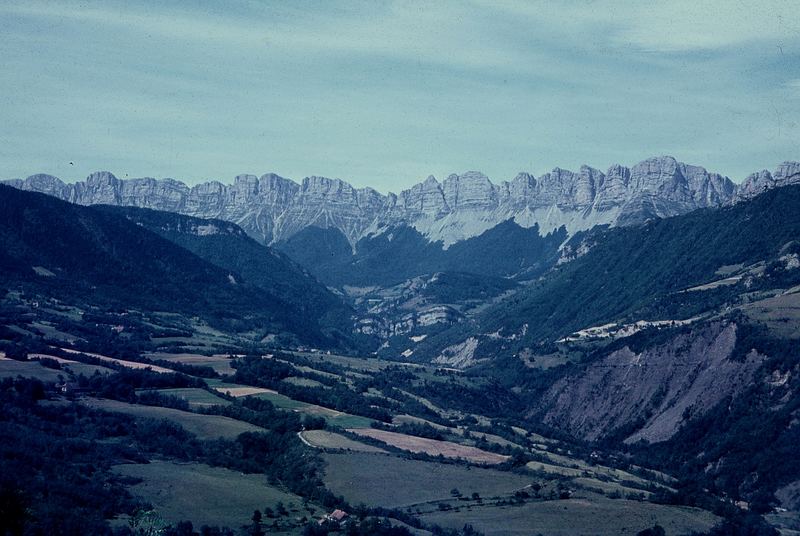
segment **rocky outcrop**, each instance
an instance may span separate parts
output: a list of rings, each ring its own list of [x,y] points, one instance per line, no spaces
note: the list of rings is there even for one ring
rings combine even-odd
[[[475,171],[450,175],[442,183],[432,176],[399,194],[383,195],[370,188],[356,188],[342,180],[314,176],[303,179],[300,184],[274,174],[237,176],[231,185],[213,181],[190,187],[177,180],[145,178],[121,180],[108,172],[95,172],[82,182],[66,184],[56,177],[40,175],[5,182],[18,188],[46,193],[78,204],[108,204],[143,207],[177,212],[198,217],[223,219],[239,224],[252,236],[265,243],[283,241],[309,226],[340,229],[353,247],[362,238],[390,226],[407,225],[414,227],[431,241],[442,241],[445,247],[470,237],[476,236],[504,221],[512,219],[525,228],[537,224],[542,235],[564,226],[570,234],[599,224],[622,225],[636,224],[651,218],[674,216],[699,208],[719,206],[755,195],[766,189],[800,181],[800,163],[785,162],[773,174],[766,171],[750,176],[739,189],[727,178],[665,156],[650,158],[630,168],[615,164],[605,172],[586,166],[575,172],[558,168],[539,177],[520,172],[513,180],[494,184],[486,175]]]
[[[788,162],[783,162],[772,174],[767,170],[763,170],[752,174],[745,179],[739,187],[735,197],[734,201],[751,198],[770,189],[787,185],[800,183],[800,162]]]
[[[544,422],[587,440],[596,440],[624,429],[627,442],[645,441],[658,442],[671,438],[686,420],[703,415],[726,397],[734,397],[750,384],[764,357],[752,351],[744,360],[731,359],[736,341],[736,324],[716,322],[677,336],[667,343],[638,352],[626,346],[555,383],[540,401],[545,410],[541,416]]]
[[[444,349],[441,354],[434,359],[433,363],[441,365],[446,365],[460,369],[464,369],[476,364],[475,353],[479,343],[478,339],[471,337],[461,343],[450,346]]]
[[[417,311],[395,316],[375,314],[371,314],[357,320],[355,331],[367,335],[374,335],[381,339],[388,339],[389,337],[411,333],[419,329],[433,326],[438,324],[443,325],[450,325],[464,320],[464,315],[454,308],[447,305],[435,305],[421,308]]]

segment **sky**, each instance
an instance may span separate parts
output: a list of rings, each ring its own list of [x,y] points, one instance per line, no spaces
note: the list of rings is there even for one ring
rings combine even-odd
[[[432,174],[439,177],[480,169],[496,182],[511,179],[521,170],[538,175],[556,167],[576,169],[584,163],[604,170],[614,163],[632,165],[648,157],[667,154],[741,181],[749,172],[774,168],[783,160],[800,160],[800,1],[741,1],[733,0],[502,2],[497,0],[431,1],[358,1],[94,2],[0,0],[0,178],[24,177],[34,173],[50,173],[68,181],[81,180],[94,170],[110,170],[119,177],[172,177],[193,185],[211,179],[230,183],[236,174],[273,172],[297,180],[312,175],[335,177],[384,192],[404,189]]]

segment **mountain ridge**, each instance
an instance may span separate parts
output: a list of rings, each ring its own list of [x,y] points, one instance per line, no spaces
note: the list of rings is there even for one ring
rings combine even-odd
[[[234,224],[142,209],[96,206],[89,207],[68,203],[50,196],[0,185],[0,279],[5,289],[15,289],[62,300],[66,303],[83,303],[112,308],[127,307],[197,316],[229,333],[244,333],[256,330],[272,335],[281,334],[314,344],[338,345],[348,343],[336,328],[341,324],[348,326],[350,310],[323,286],[285,256],[253,240]]]
[[[269,244],[288,239],[310,226],[340,229],[354,249],[359,240],[401,223],[413,227],[431,241],[441,241],[445,247],[477,235],[510,218],[526,229],[537,223],[542,235],[564,226],[570,235],[599,224],[624,225],[639,223],[655,217],[669,217],[700,208],[728,205],[778,186],[793,183],[800,170],[800,162],[783,162],[773,173],[766,170],[751,174],[739,185],[719,174],[709,172],[703,167],[685,164],[670,156],[652,157],[630,167],[612,165],[605,173],[586,165],[577,172],[557,168],[538,177],[524,172],[509,181],[494,183],[480,171],[451,174],[441,182],[433,176],[399,193],[382,194],[370,187],[356,188],[343,180],[310,175],[299,183],[272,173],[261,175],[237,175],[231,185],[214,180],[189,187],[179,180],[146,178],[119,179],[108,171],[93,172],[86,180],[68,184],[54,176],[43,174],[1,182],[17,188],[45,193],[82,205],[107,204],[164,210],[202,218],[214,218],[234,222],[259,241]]]

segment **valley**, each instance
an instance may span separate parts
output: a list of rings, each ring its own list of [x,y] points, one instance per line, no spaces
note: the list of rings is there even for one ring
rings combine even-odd
[[[70,405],[132,421],[129,427],[170,427],[168,435],[185,434],[184,446],[167,445],[146,463],[114,463],[108,467],[108,475],[122,475],[132,498],[154,506],[158,524],[174,524],[191,518],[196,527],[221,523],[235,529],[248,524],[253,509],[271,513],[264,517],[264,526],[272,532],[296,533],[334,506],[408,525],[417,533],[435,533],[473,523],[485,534],[515,534],[517,530],[549,529],[554,520],[531,525],[530,509],[547,508],[547,503],[560,503],[566,511],[592,503],[592,515],[581,520],[570,514],[562,529],[574,533],[599,529],[601,534],[617,534],[621,528],[610,522],[604,529],[591,521],[598,513],[612,520],[648,497],[654,489],[668,489],[669,481],[649,471],[637,475],[598,464],[591,458],[584,459],[566,443],[505,426],[503,436],[483,432],[492,418],[478,414],[465,414],[461,421],[479,423],[468,426],[432,413],[422,404],[424,418],[412,417],[418,398],[411,398],[406,405],[383,399],[389,416],[382,429],[372,428],[367,418],[363,428],[333,407],[314,406],[278,393],[235,383],[240,358],[232,356],[174,355],[175,362],[228,362],[235,374],[194,376],[118,360],[108,361],[115,369],[89,376],[70,372],[69,363],[93,363],[99,356],[52,347],[52,357],[40,357],[26,361],[0,359],[0,375],[7,378],[4,388],[41,380],[48,408]],[[321,483],[334,494],[323,499],[296,494],[287,483],[260,475],[255,466],[240,472],[227,469],[225,459],[209,460],[196,452],[199,445],[253,440],[261,434],[274,434],[278,423],[268,417],[276,411],[285,414],[289,424],[285,437],[304,456],[319,460]],[[380,373],[389,370],[408,376],[409,385],[436,376],[436,368],[387,363],[377,368],[373,360],[316,354],[326,370],[339,370],[339,383],[357,371],[359,381],[380,381]],[[662,505],[639,518],[628,519],[630,535],[657,522],[675,534],[678,529],[707,529],[716,517],[704,511]],[[311,362],[301,355],[280,354],[280,363],[289,363],[297,377],[309,377],[326,371],[299,364]],[[520,528],[491,529],[492,514],[513,518]],[[123,514],[115,523],[122,527],[136,520]],[[261,356],[258,361],[274,362],[279,356]],[[69,354],[73,360],[58,362],[55,356]],[[107,442],[125,441],[112,432]],[[170,354],[160,353],[161,362],[172,361]],[[403,485],[385,487],[387,478]],[[452,382],[451,372],[437,381]],[[148,457],[146,447],[136,457]],[[197,387],[177,387],[189,383]]]
[[[361,236],[354,246],[335,229],[308,226],[270,248],[232,222],[127,206],[74,205],[46,195],[0,186],[0,347],[0,387],[3,403],[1,459],[23,461],[9,466],[1,491],[36,524],[59,523],[78,533],[131,535],[153,527],[165,534],[285,533],[428,534],[649,534],[791,534],[796,527],[800,394],[797,299],[800,294],[800,192],[786,163],[777,174],[784,183],[753,196],[731,191],[725,203],[676,215],[540,234],[539,228],[505,221],[479,234],[448,244],[430,242],[417,228],[395,228]],[[664,166],[686,179],[687,168],[661,161],[644,166]],[[107,497],[102,509],[85,496]],[[328,251],[322,264],[307,255]]]
[[[586,0],[564,2],[460,0],[299,1],[271,0],[0,0],[0,536],[800,536],[800,1]]]

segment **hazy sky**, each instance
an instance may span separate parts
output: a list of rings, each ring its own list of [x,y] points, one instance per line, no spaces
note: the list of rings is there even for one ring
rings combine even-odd
[[[266,2],[51,2],[0,0],[0,179],[47,171],[71,182],[101,168],[125,176],[175,177],[191,184],[214,178],[229,183],[236,174],[274,172],[297,180],[312,174],[343,178],[356,185],[396,191],[428,176],[479,169],[496,181],[512,178],[520,169],[540,174],[556,166],[574,169],[585,163],[604,169],[616,162],[629,165],[652,155],[668,154],[741,180],[747,173],[800,157],[800,1],[705,1],[643,2],[597,1],[508,3],[492,0],[469,2]]]

